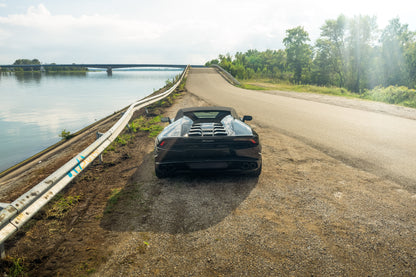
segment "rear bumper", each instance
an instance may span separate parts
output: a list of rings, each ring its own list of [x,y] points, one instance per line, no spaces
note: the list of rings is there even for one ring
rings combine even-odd
[[[155,147],[155,166],[156,174],[165,175],[170,175],[175,172],[182,171],[204,171],[219,172],[223,171],[232,172],[242,172],[255,174],[261,171],[262,164],[261,145],[258,144],[251,146],[251,141],[240,143],[232,141],[217,140],[213,143],[201,143],[193,139],[192,142],[196,141],[196,143],[183,144],[172,147]]]
[[[155,169],[160,171],[167,172],[190,171],[212,171],[216,172],[220,171],[231,172],[244,172],[249,173],[254,172],[262,167],[262,158],[258,159],[238,159],[202,160],[193,160],[179,161],[159,162],[155,162]]]

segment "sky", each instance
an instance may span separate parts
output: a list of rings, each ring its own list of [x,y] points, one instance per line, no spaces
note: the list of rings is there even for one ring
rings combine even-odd
[[[253,48],[262,51],[269,49],[284,49],[282,42],[288,29],[301,26],[309,33],[312,44],[319,36],[321,26],[329,19],[335,19],[342,14],[348,17],[360,15],[376,16],[379,29],[384,28],[392,18],[399,17],[402,24],[408,24],[410,30],[416,31],[415,2],[407,0],[386,1],[382,0],[350,0],[342,2],[331,0],[258,0],[254,1],[240,0],[104,0],[0,0],[0,64],[11,64],[16,60],[22,58],[32,59],[37,58],[43,63],[134,63],[203,64],[221,54],[243,52]]]

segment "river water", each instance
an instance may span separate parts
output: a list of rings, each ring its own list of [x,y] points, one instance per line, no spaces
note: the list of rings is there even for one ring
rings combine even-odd
[[[123,108],[163,87],[168,79],[172,80],[175,76],[180,74],[182,70],[171,69],[167,70],[113,70],[113,74],[109,76],[105,71],[100,71],[72,74],[52,74],[28,73],[16,75],[12,74],[0,74],[0,172],[39,152],[60,140],[59,134],[65,129],[73,133],[108,115]]]

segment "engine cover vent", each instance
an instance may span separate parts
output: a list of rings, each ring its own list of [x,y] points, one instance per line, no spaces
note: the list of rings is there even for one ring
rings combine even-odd
[[[197,124],[193,124],[188,133],[188,136],[226,136],[228,135],[226,131],[221,123],[195,123]]]

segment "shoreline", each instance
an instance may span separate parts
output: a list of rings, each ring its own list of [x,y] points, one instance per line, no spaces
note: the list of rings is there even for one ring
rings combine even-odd
[[[72,137],[68,140],[64,139],[52,145],[20,162],[0,172],[0,186],[1,184],[2,178],[9,174],[10,174],[22,167],[44,156],[44,155],[53,154],[53,151],[67,143],[72,143],[76,142],[80,139],[82,139],[85,134],[84,133],[88,131],[92,128],[97,127],[102,124],[105,124],[107,120],[109,120],[118,115],[122,112],[126,110],[128,106],[124,108],[93,123],[72,134],[71,133]]]
[[[15,198],[14,194],[18,195],[19,191],[26,190],[30,187],[48,176],[61,166],[83,150],[94,141],[96,140],[96,132],[104,133],[113,126],[122,115],[125,110],[129,108],[130,104],[120,110],[113,113],[89,125],[74,133],[74,136],[67,140],[62,140],[54,144],[18,163],[0,172],[0,202],[12,202]],[[15,189],[13,184],[16,178],[20,178],[27,179],[27,185],[23,188],[20,187]],[[138,101],[162,93],[168,89],[166,85],[144,97],[137,100]],[[30,177],[31,173],[39,171],[36,177]]]
[[[101,97],[101,92],[105,92],[105,97],[109,97],[106,104],[98,104],[92,103],[95,109],[90,111],[90,106],[83,105],[92,99],[85,99],[81,105],[74,106],[75,100],[71,100],[70,113],[64,109],[67,115],[60,115],[62,108],[54,109],[57,116],[52,118],[48,111],[50,106],[43,104],[46,93],[41,91],[39,95],[30,93],[29,98],[34,100],[24,100],[22,105],[12,92],[16,89],[17,93],[25,96],[25,86],[21,86],[22,79],[28,79],[32,82],[29,91],[38,90],[37,79],[45,76],[47,93],[51,93],[53,99],[65,104],[68,99],[61,93],[55,93],[53,89],[58,92],[59,86],[65,85],[65,91],[73,91],[77,96],[81,90],[77,87],[66,89],[70,85],[64,76],[75,76],[75,80],[84,79],[84,73],[44,73],[36,72],[6,73],[4,85],[2,79],[2,87],[5,91],[4,96],[5,102],[3,102],[5,110],[4,121],[2,116],[1,124],[7,131],[9,127],[14,132],[6,132],[2,140],[3,144],[1,152],[2,156],[0,164],[0,179],[17,167],[27,164],[45,153],[51,151],[64,143],[58,136],[64,129],[71,131],[71,135],[77,136],[85,130],[94,126],[114,114],[124,110],[131,103],[153,94],[156,88],[163,88],[166,84],[166,80],[172,76],[179,74],[175,71],[164,73],[148,73],[144,72],[128,73],[129,78],[139,77],[135,83],[129,81],[128,88],[119,95],[112,96],[110,91],[117,91],[119,84],[110,80],[110,89],[106,89],[105,85],[96,84],[97,88],[93,97]],[[93,71],[88,71],[86,76],[90,74],[94,75],[91,80],[95,80],[97,75],[106,74]],[[19,118],[15,119],[14,109],[9,111],[9,107],[20,107],[16,114]],[[35,118],[31,119],[32,113],[28,113],[27,109],[34,110]],[[93,84],[98,82],[87,81],[83,86]],[[146,76],[143,86],[141,76]],[[37,105],[39,102],[40,109],[33,105],[32,101]],[[55,85],[55,79],[59,79],[58,85]],[[154,80],[147,76],[157,76]],[[44,125],[49,129],[40,129]],[[7,104],[9,98],[12,104]],[[13,119],[18,123],[13,125]],[[59,82],[64,79],[62,84]]]

